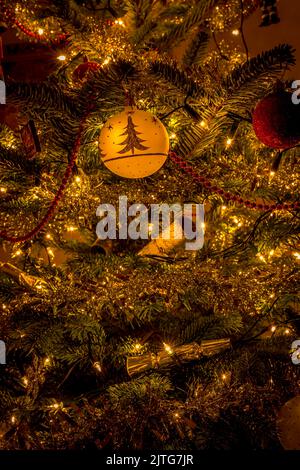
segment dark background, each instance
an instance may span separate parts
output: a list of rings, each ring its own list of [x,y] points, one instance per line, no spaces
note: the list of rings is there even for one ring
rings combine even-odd
[[[297,62],[296,66],[292,68],[290,72],[288,72],[285,78],[289,77],[297,79],[300,79],[300,0],[278,0],[278,11],[281,22],[271,26],[260,28],[259,26],[261,19],[260,15],[261,13],[259,9],[245,21],[244,32],[251,56],[255,56],[263,51],[271,48],[280,43],[287,43],[293,45],[296,50]],[[240,41],[240,37],[233,37],[234,42]]]

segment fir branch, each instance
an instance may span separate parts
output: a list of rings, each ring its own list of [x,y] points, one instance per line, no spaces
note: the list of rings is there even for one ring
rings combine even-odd
[[[174,63],[166,63],[161,61],[157,61],[150,64],[150,72],[160,79],[163,79],[169,83],[176,87],[180,90],[185,94],[194,98],[201,98],[204,94],[204,90],[191,78]]]
[[[7,87],[7,95],[11,103],[26,105],[29,109],[33,108],[37,110],[44,109],[52,109],[58,112],[66,112],[75,117],[79,118],[79,112],[75,103],[74,99],[69,96],[59,88],[49,83],[38,83],[34,84],[24,83],[10,83]]]
[[[204,31],[200,30],[196,36],[188,47],[183,58],[183,62],[186,67],[197,66],[201,66],[205,58],[208,45],[210,38],[209,34]]]
[[[163,51],[167,51],[174,47],[184,39],[191,31],[193,27],[199,25],[204,22],[207,14],[213,6],[215,6],[220,0],[199,0],[191,9],[191,10],[186,16],[181,23],[176,25],[171,29],[169,33],[165,34],[158,42],[158,47]]]
[[[282,68],[285,63],[288,66],[295,65],[295,51],[292,46],[285,44],[281,44],[271,49],[264,52],[257,56],[252,58],[245,63],[236,67],[233,71],[223,82],[222,86],[227,90],[231,92],[235,90],[240,89],[243,85],[247,85],[251,81],[255,80],[259,77],[266,76],[273,72],[281,72]]]

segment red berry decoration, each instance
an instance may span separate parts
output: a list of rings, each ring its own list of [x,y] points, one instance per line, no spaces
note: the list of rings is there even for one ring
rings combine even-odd
[[[284,91],[278,91],[280,92],[270,94],[261,100],[257,105],[253,114],[253,127],[257,137],[262,143],[269,147],[276,149],[286,149],[294,147],[300,140],[300,105],[298,106],[292,103],[292,97],[291,93]]]
[[[95,62],[91,62],[86,59],[85,59],[84,63],[80,64],[74,71],[73,74],[73,79],[76,80],[82,81],[89,74],[96,71],[100,68],[100,64],[99,64]]]

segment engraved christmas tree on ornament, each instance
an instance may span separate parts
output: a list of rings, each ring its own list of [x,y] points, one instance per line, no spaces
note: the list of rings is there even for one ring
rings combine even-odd
[[[124,149],[118,152],[119,154],[123,154],[128,152],[131,150],[132,155],[134,155],[134,149],[142,150],[146,150],[149,148],[141,144],[146,141],[138,137],[141,133],[135,130],[137,126],[133,124],[132,117],[128,115],[128,122],[126,127],[126,131],[120,136],[127,136],[125,140],[121,143],[118,145],[125,145]]]
[[[116,175],[127,178],[141,178],[152,175],[161,168],[168,156],[169,146],[169,140],[167,132],[163,124],[155,117],[147,111],[143,111],[132,107],[126,107],[123,111],[109,118],[105,125],[102,127],[99,138],[99,145],[100,157],[105,166]]]

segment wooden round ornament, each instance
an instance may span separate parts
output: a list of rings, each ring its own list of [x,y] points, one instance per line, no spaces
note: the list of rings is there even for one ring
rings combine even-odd
[[[297,396],[285,403],[279,412],[277,422],[278,436],[281,444],[285,450],[300,450],[300,396]]]
[[[140,110],[131,106],[125,108],[122,112],[110,118],[105,124],[101,131],[99,141],[100,156],[104,164],[109,170],[118,175],[127,178],[141,178],[152,175],[160,169],[167,159],[169,148],[169,138],[166,129],[159,119],[149,112]]]

